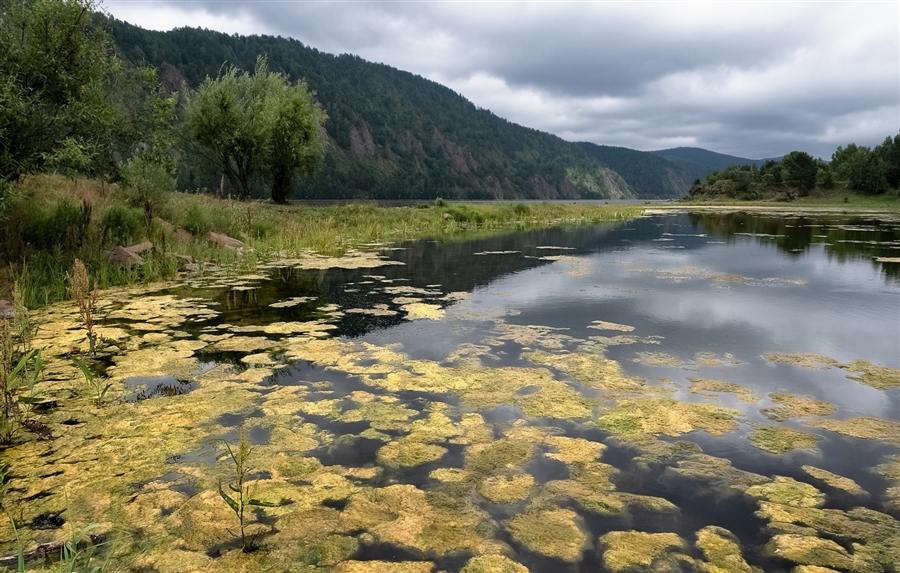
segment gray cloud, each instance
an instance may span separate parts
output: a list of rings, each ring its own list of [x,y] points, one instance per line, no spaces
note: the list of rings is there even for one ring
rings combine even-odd
[[[900,129],[900,5],[886,2],[820,3],[661,3],[353,2],[196,2],[107,0],[106,7],[113,15],[145,27],[163,29],[188,25],[248,34],[262,33],[292,37],[328,53],[349,53],[416,73],[447,85],[480,106],[514,122],[554,133],[565,138],[647,150],[690,144],[746,157],[771,157],[797,148],[828,158],[835,147],[852,141],[872,146]]]

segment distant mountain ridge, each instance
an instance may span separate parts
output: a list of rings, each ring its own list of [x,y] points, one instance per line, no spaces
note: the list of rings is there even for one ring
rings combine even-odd
[[[696,147],[680,147],[649,152],[670,162],[681,168],[691,183],[696,179],[704,180],[706,176],[715,171],[724,169],[733,165],[754,165],[761,166],[769,159],[748,159],[719,153]]]
[[[326,123],[329,145],[319,172],[298,184],[293,197],[313,199],[479,199],[678,198],[684,196],[696,175],[677,162],[683,158],[658,157],[652,153],[588,143],[572,143],[548,133],[517,125],[478,107],[447,87],[413,74],[346,54],[334,56],[307,46],[297,40],[268,36],[242,36],[186,27],[165,32],[150,31],[110,18],[108,24],[122,58],[134,64],[147,63],[159,69],[164,87],[171,91],[197,87],[207,76],[216,77],[225,64],[252,71],[258,54],[267,55],[270,70],[284,73],[293,80],[304,78],[330,117]],[[181,188],[218,188],[219,174],[195,167],[179,176]],[[200,156],[191,165],[202,165]]]

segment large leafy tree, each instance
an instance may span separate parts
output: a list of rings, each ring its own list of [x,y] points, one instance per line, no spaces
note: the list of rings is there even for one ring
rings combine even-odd
[[[208,77],[186,103],[185,121],[193,137],[212,157],[236,191],[239,198],[244,199],[251,197],[257,184],[261,181],[270,186],[272,199],[277,202],[286,202],[297,175],[308,175],[313,172],[324,152],[325,139],[323,125],[327,117],[303,81],[291,83],[282,75],[268,70],[266,59],[259,56],[253,75],[231,66],[214,79]]]
[[[811,190],[815,187],[818,168],[814,158],[810,154],[800,151],[793,151],[782,157],[781,164],[786,171],[786,182],[791,185],[798,188],[802,195],[806,195]]]
[[[113,86],[122,67],[113,52],[110,37],[93,16],[96,0],[0,0],[0,180],[13,181],[26,174],[52,168],[97,171],[109,164],[116,131],[121,125],[120,107],[115,100]]]

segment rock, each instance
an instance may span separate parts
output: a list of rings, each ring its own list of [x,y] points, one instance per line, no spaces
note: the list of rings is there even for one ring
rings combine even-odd
[[[5,300],[0,300],[0,318],[7,319],[13,318],[14,314],[13,305],[9,301]]]
[[[224,234],[213,232],[212,231],[207,234],[210,242],[236,251],[247,246],[242,241],[235,239]]]
[[[128,251],[125,247],[117,246],[116,248],[110,251],[105,251],[106,258],[111,262],[120,266],[130,266],[143,264],[143,258],[138,254]]]
[[[186,230],[182,228],[177,228],[175,231],[176,239],[183,242],[191,242],[194,238],[192,234]]]
[[[130,266],[143,264],[143,258],[138,254],[153,249],[153,244],[147,240],[143,242],[129,247],[118,246],[110,251],[105,251],[104,254],[109,261],[122,266]]]

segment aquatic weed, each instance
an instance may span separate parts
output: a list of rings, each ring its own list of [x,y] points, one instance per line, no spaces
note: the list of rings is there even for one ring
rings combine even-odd
[[[91,357],[96,354],[96,343],[94,308],[99,296],[99,292],[96,287],[91,291],[90,284],[90,278],[82,261],[76,258],[72,275],[66,275],[70,283],[69,291],[78,308],[86,329]]]

